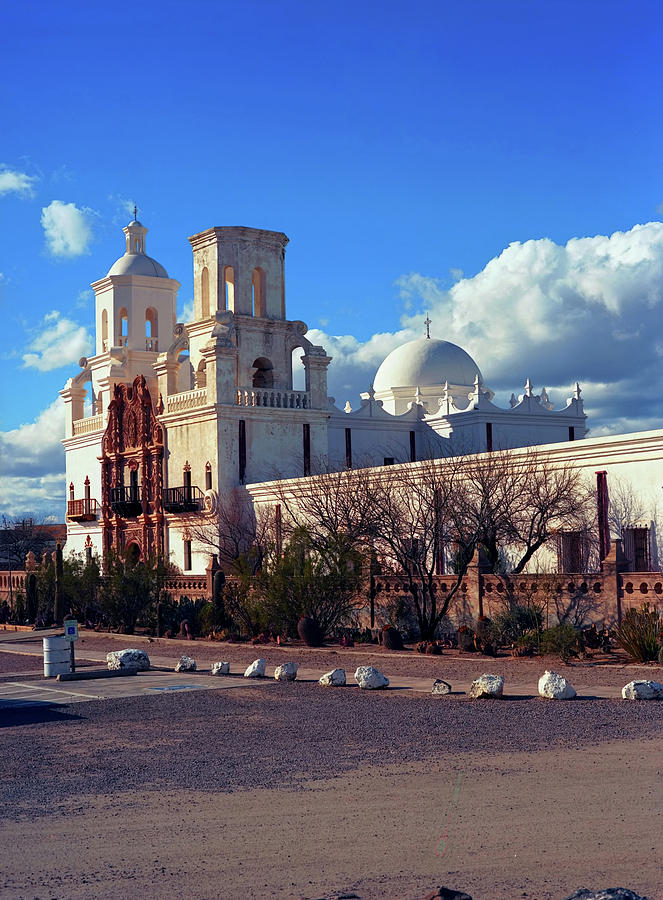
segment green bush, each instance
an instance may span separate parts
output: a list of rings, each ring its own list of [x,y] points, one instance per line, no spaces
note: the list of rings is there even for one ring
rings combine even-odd
[[[643,604],[639,610],[629,608],[616,632],[617,642],[629,655],[634,660],[640,662],[657,661],[659,653],[659,633],[661,629],[661,619],[658,611],[647,604]]]
[[[551,627],[543,631],[541,635],[540,644],[541,653],[545,655],[556,654],[565,662],[574,657],[578,656],[582,648],[581,638],[579,634],[573,626],[564,624]]]
[[[530,630],[519,636],[515,643],[515,649],[518,656],[531,656],[539,650],[540,640],[540,635],[538,630]]]
[[[515,644],[520,637],[531,631],[540,632],[542,625],[542,614],[539,608],[522,604],[513,603],[505,611],[495,617],[493,621],[493,629],[501,644]]]

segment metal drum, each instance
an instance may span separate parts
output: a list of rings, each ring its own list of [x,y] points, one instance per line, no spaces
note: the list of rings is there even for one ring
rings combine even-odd
[[[70,671],[70,643],[65,637],[59,636],[43,637],[44,673],[44,677],[53,677]]]

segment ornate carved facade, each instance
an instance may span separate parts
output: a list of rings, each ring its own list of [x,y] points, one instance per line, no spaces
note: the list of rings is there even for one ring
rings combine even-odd
[[[124,554],[134,543],[141,556],[162,555],[164,551],[163,472],[164,445],[163,430],[157,419],[145,378],[140,374],[131,385],[121,384],[115,386],[113,397],[108,408],[108,423],[102,440],[101,471],[101,520],[104,554],[112,549]]]

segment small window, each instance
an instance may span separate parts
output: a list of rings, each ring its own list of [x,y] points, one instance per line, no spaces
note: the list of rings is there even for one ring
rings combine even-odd
[[[183,544],[183,569],[186,571],[190,571],[192,567],[192,544],[191,540],[184,539]]]
[[[235,289],[235,276],[233,266],[226,266],[224,269],[224,296],[225,308],[232,311],[235,311],[234,291]]]
[[[208,491],[212,489],[212,470],[211,463],[208,461],[205,466],[205,487]]]

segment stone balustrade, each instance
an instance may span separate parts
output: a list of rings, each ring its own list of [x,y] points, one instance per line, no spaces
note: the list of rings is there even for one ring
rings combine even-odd
[[[182,392],[168,396],[166,403],[166,412],[171,413],[184,411],[199,408],[205,406],[207,402],[207,392],[206,388],[199,388],[199,389]]]
[[[289,409],[311,409],[311,400],[310,393],[303,391],[246,387],[238,387],[236,394],[236,405],[244,407],[263,407]]]
[[[104,425],[104,415],[102,414],[95,415],[73,421],[73,432],[74,436],[94,432],[103,429]]]

